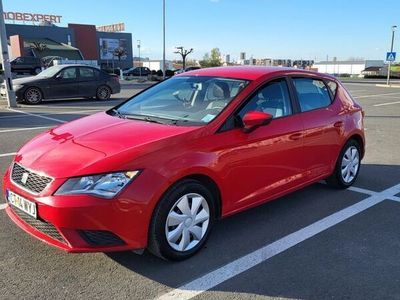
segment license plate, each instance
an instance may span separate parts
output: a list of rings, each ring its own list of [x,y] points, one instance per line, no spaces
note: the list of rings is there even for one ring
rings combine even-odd
[[[31,216],[35,218],[37,218],[37,212],[36,203],[35,203],[24,198],[8,190],[7,193],[7,199],[10,204],[26,213]]]

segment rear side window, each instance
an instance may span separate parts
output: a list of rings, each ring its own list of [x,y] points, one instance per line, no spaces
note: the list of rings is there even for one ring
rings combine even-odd
[[[329,106],[331,103],[331,98],[327,87],[323,81],[318,79],[310,78],[293,78],[293,82],[296,90],[300,106],[302,112],[308,111],[325,107]]]
[[[80,68],[80,76],[83,78],[94,78],[95,76],[94,69],[88,68]]]
[[[333,96],[333,100],[335,98],[338,86],[337,83],[336,83],[332,81],[327,81],[327,84]]]

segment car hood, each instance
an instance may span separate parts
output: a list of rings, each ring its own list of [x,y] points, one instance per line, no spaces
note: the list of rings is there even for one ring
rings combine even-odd
[[[39,81],[40,80],[45,78],[46,77],[42,77],[37,75],[36,76],[32,76],[26,77],[15,79],[12,80],[13,85],[20,85],[27,84]]]
[[[21,148],[16,155],[15,161],[32,170],[44,173],[55,178],[62,178],[122,170],[140,156],[145,155],[171,144],[171,140],[181,137],[187,133],[195,130],[200,127],[185,127],[152,123],[134,120],[120,119],[103,112],[76,120],[52,129],[36,137]]]

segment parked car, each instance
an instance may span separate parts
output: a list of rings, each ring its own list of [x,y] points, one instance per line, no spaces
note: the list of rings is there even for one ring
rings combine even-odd
[[[125,71],[123,71],[123,75],[126,76],[149,76],[147,75],[151,74],[151,70],[149,68],[145,67],[134,67],[136,68],[131,68]]]
[[[35,74],[39,74],[42,70],[43,64],[41,59],[37,57],[33,57],[26,56],[22,57],[18,57],[16,58],[10,62],[11,66],[11,71],[18,74],[29,73],[34,75]]]
[[[108,74],[94,67],[83,65],[59,65],[50,67],[39,74],[35,76],[16,79],[13,80],[13,88],[16,94],[17,101],[32,104],[40,103],[44,99],[88,97],[95,97],[100,100],[108,100],[112,94],[120,93],[120,85],[118,76]]]
[[[5,209],[12,220],[30,234],[52,245],[70,252],[114,251],[146,248],[159,257],[171,260],[182,260],[193,255],[203,247],[216,220],[269,201],[324,179],[332,186],[345,189],[354,183],[358,175],[365,148],[362,108],[350,95],[338,80],[330,76],[296,69],[248,67],[228,67],[196,70],[179,75],[153,86],[110,110],[85,117],[49,130],[35,138],[20,149],[4,177],[4,189],[9,206]]]
[[[182,69],[175,70],[173,71],[175,75],[176,74],[180,74],[186,72],[200,69],[200,67],[196,66],[190,66],[192,67],[188,67],[184,69],[180,68]]]

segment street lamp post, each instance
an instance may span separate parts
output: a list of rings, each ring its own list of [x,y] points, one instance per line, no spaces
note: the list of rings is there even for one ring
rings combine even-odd
[[[391,27],[392,31],[391,48],[390,52],[393,52],[394,40],[395,30],[396,32],[397,26],[393,26]],[[390,72],[391,66],[391,62],[390,60],[388,64],[387,81],[387,85],[391,84],[390,83]]]
[[[3,13],[3,9],[2,0],[0,0],[0,51],[1,63],[3,67],[4,75],[4,84],[6,93],[6,97],[8,102],[8,107],[17,107],[15,95],[12,84],[12,76],[10,63],[9,59],[8,48],[6,33],[4,18]]]
[[[180,46],[181,47],[176,47],[174,48],[179,49],[173,53],[180,54],[182,58],[182,70],[185,71],[186,61],[186,56],[193,52],[194,49],[192,48],[188,50],[184,49],[184,47]]]
[[[165,79],[165,30],[166,32],[165,27],[166,9],[166,5],[165,0],[163,0],[163,58],[162,65],[163,79]]]
[[[141,58],[140,54],[141,42],[140,40],[137,40],[138,55],[139,57],[139,76],[141,79]]]

